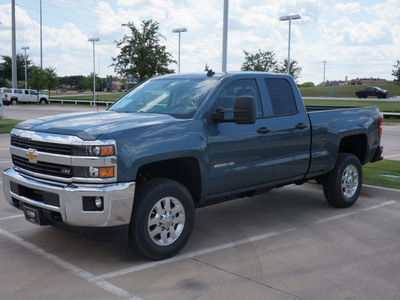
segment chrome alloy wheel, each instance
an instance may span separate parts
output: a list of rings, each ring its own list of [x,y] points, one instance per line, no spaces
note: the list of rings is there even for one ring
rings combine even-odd
[[[359,176],[357,168],[353,165],[348,165],[344,171],[341,178],[341,186],[343,194],[345,197],[350,198],[355,194],[359,185]]]
[[[148,232],[150,237],[154,243],[160,246],[167,246],[173,243],[178,239],[184,228],[185,222],[185,212],[184,208],[182,204],[177,198],[173,197],[164,197],[157,202],[153,207],[150,212],[148,220]]]

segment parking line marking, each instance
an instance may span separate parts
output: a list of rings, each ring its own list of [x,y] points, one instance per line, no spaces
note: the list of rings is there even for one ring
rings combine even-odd
[[[359,211],[364,211],[362,212],[373,210],[379,208],[396,203],[396,201],[386,201],[380,204],[376,205],[374,205],[369,207],[363,208],[358,211],[350,212],[332,216],[327,218],[321,219],[317,221],[314,222],[314,224],[322,224],[330,221],[340,219],[349,216],[354,215],[359,213]]]
[[[349,216],[357,214],[357,212],[348,212],[350,213],[345,213],[337,215],[332,216],[327,218],[321,219],[317,221],[314,222],[314,224],[322,224],[330,221],[340,219]]]
[[[386,201],[380,204],[376,205],[361,209],[363,211],[368,211],[379,208],[389,205],[396,203],[396,201],[392,200],[390,201]]]
[[[83,279],[118,297],[122,299],[138,300],[142,299],[100,278],[58,257],[15,235],[1,228],[0,229],[0,235],[6,237],[21,246],[49,260],[60,267],[69,271],[73,273]]]
[[[19,214],[17,215],[16,215],[5,217],[0,218],[0,221],[11,219],[22,217],[24,216],[23,214]]]
[[[277,232],[271,232],[240,240],[235,242],[231,242],[224,244],[197,251],[194,251],[186,254],[178,255],[174,257],[165,260],[153,262],[146,263],[139,265],[100,275],[97,276],[99,279],[112,278],[147,269],[152,268],[157,266],[174,262],[190,258],[197,256],[206,254],[218,251],[223,250],[237,246],[264,239],[277,236],[284,233],[291,232],[299,228],[290,228],[285,230]]]

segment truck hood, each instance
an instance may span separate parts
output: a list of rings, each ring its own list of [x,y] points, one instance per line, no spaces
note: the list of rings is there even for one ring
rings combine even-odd
[[[105,111],[101,112],[90,112],[66,114],[39,118],[26,121],[19,124],[14,128],[40,132],[71,135],[77,136],[84,140],[95,140],[101,135],[133,128],[177,121],[174,117],[168,115],[139,113],[123,113],[112,111]]]

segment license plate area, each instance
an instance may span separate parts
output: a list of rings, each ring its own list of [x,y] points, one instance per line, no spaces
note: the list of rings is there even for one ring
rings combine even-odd
[[[39,209],[31,207],[24,205],[23,208],[23,210],[26,220],[32,223],[37,225],[41,225],[41,220],[40,213]]]

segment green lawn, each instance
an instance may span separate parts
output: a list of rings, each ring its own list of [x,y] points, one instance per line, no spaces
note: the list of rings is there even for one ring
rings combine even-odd
[[[379,162],[366,164],[363,168],[364,181],[363,179],[364,184],[391,188],[400,189],[400,161],[386,160],[385,159]]]
[[[125,94],[123,93],[109,93],[111,94],[97,95],[96,93],[96,101],[115,101],[117,100]],[[55,99],[74,100],[89,100],[87,101],[93,100],[93,95],[91,94],[86,94],[88,95],[80,96],[69,96],[53,98]]]
[[[347,85],[349,86],[312,87],[300,88],[300,91],[303,97],[329,97],[327,96],[336,97],[355,97],[355,90],[363,89],[367,86],[373,86],[375,85]],[[385,83],[387,84],[376,84],[375,86],[385,89],[389,91],[389,97],[400,95],[400,85],[395,84],[391,84]],[[375,97],[368,97],[368,99],[378,99]],[[333,91],[333,95],[330,95],[330,91]]]
[[[10,133],[10,132],[15,125],[21,122],[21,120],[10,119],[6,119],[2,118],[1,120],[0,118],[0,134],[5,134]]]
[[[400,112],[400,102],[392,102],[380,100],[381,101],[363,101],[353,100],[355,101],[347,100],[311,100],[305,99],[303,100],[305,104],[305,105],[309,105],[332,106],[375,106],[379,107],[380,111],[385,112]]]

